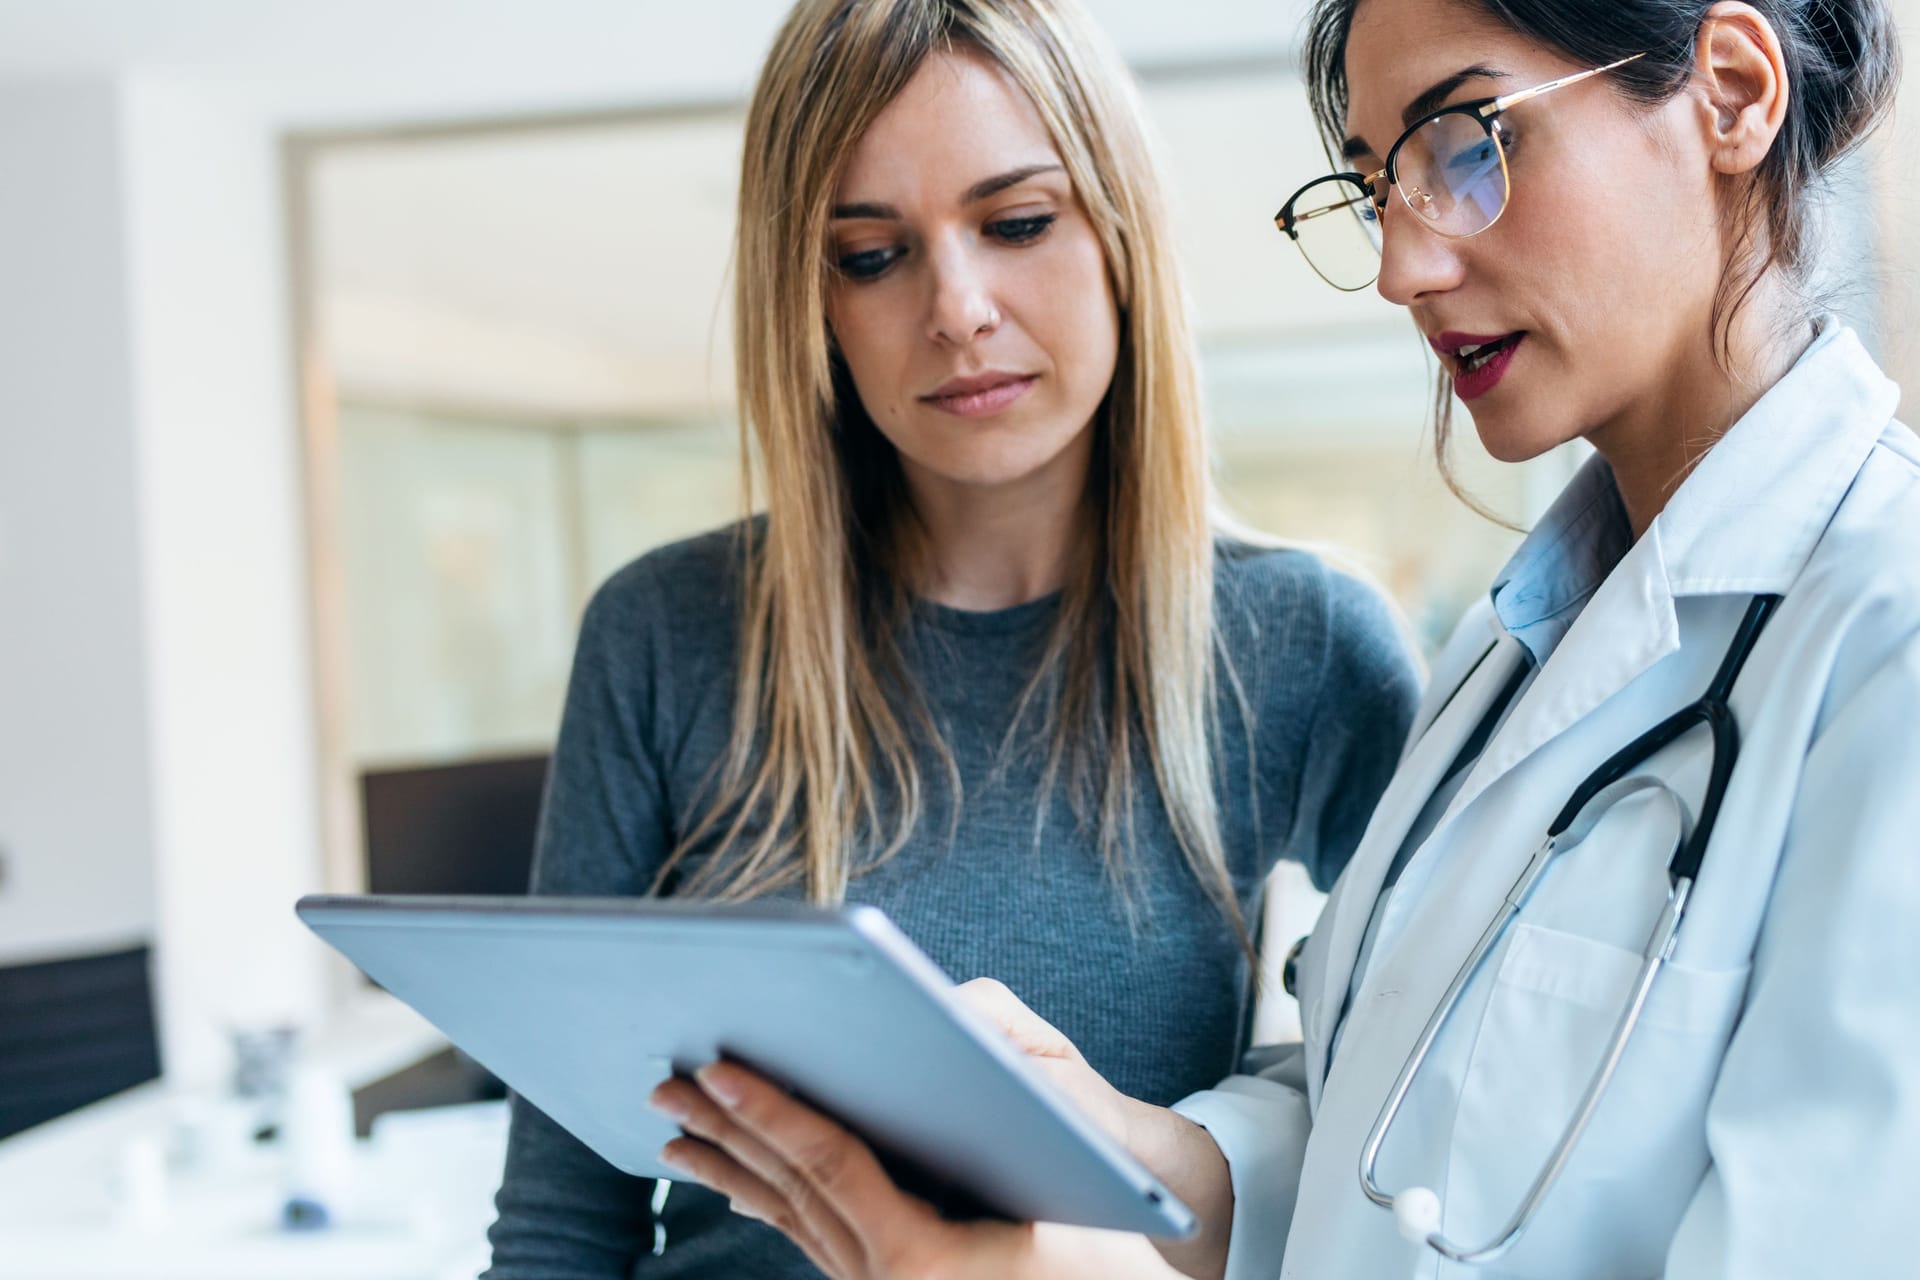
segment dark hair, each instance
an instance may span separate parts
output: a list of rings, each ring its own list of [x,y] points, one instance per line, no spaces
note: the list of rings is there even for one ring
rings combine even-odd
[[[1746,261],[1730,264],[1713,311],[1717,350],[1724,356],[1730,323],[1759,281],[1776,266],[1801,279],[1810,263],[1809,189],[1867,135],[1891,106],[1900,73],[1899,37],[1885,0],[1747,0],[1773,25],[1781,44],[1790,90],[1786,119],[1771,149],[1730,211],[1740,232],[1735,253]],[[1651,106],[1678,94],[1691,76],[1697,35],[1714,0],[1463,0],[1522,36],[1587,66],[1602,66],[1638,53],[1646,55],[1608,74],[1622,94]],[[1344,137],[1348,100],[1345,60],[1349,31],[1361,0],[1314,0],[1303,50],[1306,85],[1317,126],[1336,155]],[[1439,422],[1436,442],[1445,472],[1445,423],[1450,389],[1443,380],[1437,395]]]

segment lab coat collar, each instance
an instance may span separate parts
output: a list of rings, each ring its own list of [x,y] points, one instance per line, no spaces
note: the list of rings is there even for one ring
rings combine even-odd
[[[1899,389],[1881,373],[1852,330],[1827,318],[1797,362],[1707,453],[1652,524],[1667,590],[1675,597],[1727,593],[1783,593],[1801,570],[1862,462],[1898,405]],[[1625,507],[1606,461],[1591,456],[1495,580],[1491,601],[1503,627],[1543,663],[1603,581],[1635,550]]]
[[[1897,408],[1899,388],[1881,372],[1851,329],[1827,319],[1802,357],[1703,458],[1655,521],[1673,595],[1785,593],[1801,572],[1863,463]]]
[[[1799,574],[1863,462],[1897,407],[1899,391],[1879,370],[1850,329],[1826,320],[1798,362],[1707,452],[1642,538],[1634,543],[1610,468],[1598,455],[1590,459],[1498,578],[1492,603],[1501,625],[1543,665],[1531,688],[1460,790],[1447,816],[1456,815],[1510,769],[1600,706],[1681,645],[1676,598],[1721,593],[1785,593]],[[1545,660],[1563,646],[1573,649],[1556,663]]]
[[[1324,969],[1314,1001],[1303,1001],[1310,1106],[1317,1107],[1328,1064],[1332,1035],[1345,1002],[1366,926],[1376,908],[1388,869],[1418,815],[1474,730],[1491,700],[1528,658],[1520,646],[1504,635],[1490,616],[1485,627],[1463,625],[1434,663],[1437,687],[1452,690],[1416,732],[1357,849],[1334,888],[1309,946],[1325,937]]]

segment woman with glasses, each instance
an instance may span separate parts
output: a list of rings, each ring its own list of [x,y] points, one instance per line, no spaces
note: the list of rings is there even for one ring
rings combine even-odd
[[[1331,885],[1395,765],[1418,695],[1413,663],[1379,594],[1307,553],[1233,537],[1214,506],[1191,340],[1154,168],[1126,72],[1072,0],[800,0],[774,42],[747,116],[735,260],[738,386],[763,517],[650,553],[603,586],[586,614],[541,826],[536,893],[852,901],[879,906],[949,973],[995,975],[1082,1043],[1090,1060],[1130,1094],[1169,1104],[1233,1070],[1252,1008],[1251,933],[1269,871],[1285,855]],[[780,1280],[818,1275],[798,1249],[696,1184],[661,1186],[622,1174],[531,1107],[517,1102],[493,1242],[492,1280],[622,1277]]]
[[[1331,285],[1377,290],[1409,312],[1493,456],[1518,462],[1579,438],[1595,451],[1441,653],[1411,746],[1320,921],[1289,964],[1306,1040],[1166,1112],[1117,1098],[1063,1040],[1005,1004],[1010,1030],[1198,1211],[1201,1232],[1160,1250],[1066,1229],[944,1223],[897,1193],[847,1134],[729,1066],[663,1089],[691,1133],[670,1151],[744,1210],[778,1222],[838,1276],[1278,1276],[1666,1277],[1675,1280],[1914,1276],[1911,1206],[1920,1181],[1920,449],[1893,416],[1898,396],[1854,334],[1807,302],[1814,191],[1889,105],[1897,75],[1897,33],[1875,0],[1316,0],[1306,52],[1310,94],[1339,172],[1303,184],[1276,220]]]

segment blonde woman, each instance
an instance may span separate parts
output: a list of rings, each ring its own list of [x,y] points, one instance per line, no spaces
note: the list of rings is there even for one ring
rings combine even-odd
[[[1159,194],[1128,77],[1072,0],[802,0],[777,37],[749,111],[737,246],[738,384],[764,518],[647,555],[603,586],[586,615],[551,782],[533,888],[547,894],[785,895],[879,905],[949,973],[998,977],[1069,1037],[1126,1094],[1169,1104],[1232,1070],[1251,1003],[1248,926],[1276,858],[1297,858],[1323,886],[1340,872],[1396,759],[1415,701],[1415,678],[1386,606],[1301,551],[1257,549],[1222,538],[1214,522],[1191,344]],[[786,1239],[693,1184],[658,1189],[616,1172],[528,1106],[518,1104],[494,1240],[493,1279],[816,1275]]]

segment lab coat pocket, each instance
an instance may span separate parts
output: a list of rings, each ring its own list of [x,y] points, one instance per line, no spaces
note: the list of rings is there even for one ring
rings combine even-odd
[[[1746,988],[1748,968],[1705,970],[1669,962],[1660,970],[1614,1079],[1558,1182],[1513,1250],[1490,1273],[1518,1277],[1647,1277],[1661,1274],[1667,1243],[1708,1164],[1704,1112]],[[1499,1231],[1556,1148],[1602,1058],[1642,961],[1638,953],[1580,935],[1518,922],[1499,966],[1461,1084],[1448,1165],[1444,1230],[1456,1241],[1476,1246]]]

